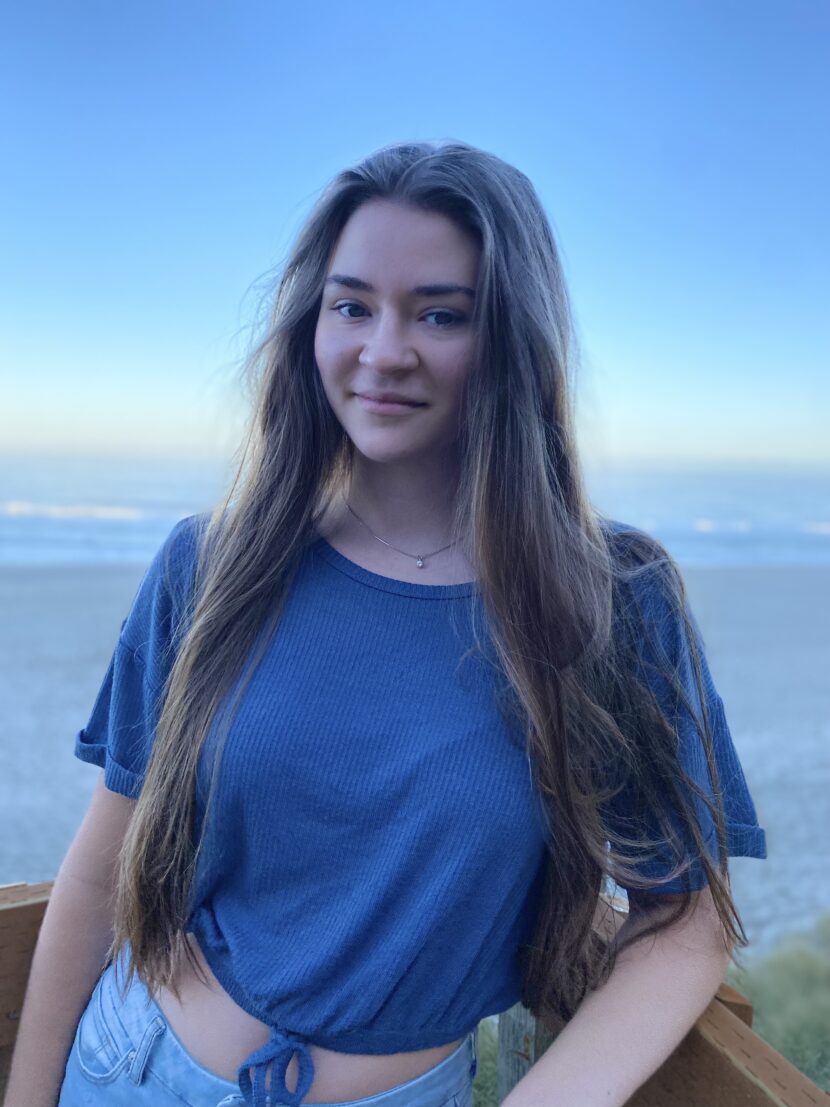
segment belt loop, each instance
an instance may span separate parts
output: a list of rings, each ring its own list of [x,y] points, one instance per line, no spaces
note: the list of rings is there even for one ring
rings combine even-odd
[[[161,1017],[155,1016],[145,1030],[138,1048],[133,1054],[132,1060],[128,1072],[130,1078],[137,1086],[141,1082],[150,1050],[157,1037],[165,1031],[166,1025]]]
[[[477,1042],[479,1026],[478,1023],[472,1032],[471,1030],[472,1059],[470,1067],[470,1078],[474,1079],[477,1072]]]

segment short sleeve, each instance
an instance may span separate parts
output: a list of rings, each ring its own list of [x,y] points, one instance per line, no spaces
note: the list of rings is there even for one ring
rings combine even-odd
[[[678,760],[691,779],[712,799],[713,789],[700,729],[700,701],[695,683],[689,636],[681,615],[668,600],[664,586],[653,582],[639,593],[638,607],[641,615],[641,631],[637,651],[640,662],[639,676],[655,694],[661,708],[675,728]],[[766,842],[725,715],[724,704],[715,687],[705,652],[700,627],[686,600],[686,609],[695,637],[713,740],[714,756],[725,818],[727,856],[766,858]],[[616,832],[635,839],[644,834],[659,844],[656,854],[637,861],[631,853],[626,858],[638,874],[651,878],[667,877],[660,886],[639,892],[672,893],[683,891],[683,875],[667,879],[678,861],[661,832],[656,812],[644,803],[638,787],[630,781],[610,803],[606,815],[608,825]],[[687,874],[691,892],[706,887],[706,875],[691,833],[677,817],[677,804],[669,789],[658,792],[664,815],[681,839],[691,864]],[[715,822],[706,804],[682,780],[677,782],[693,805],[710,860],[717,867],[719,854]],[[675,690],[665,668],[674,668],[687,702]],[[617,882],[620,887],[629,888],[622,877]]]
[[[195,550],[195,534],[198,516],[190,516],[177,523],[145,572],[125,619],[86,725],[76,734],[74,754],[81,760],[104,768],[104,784],[111,790],[134,799],[139,795],[151,753],[157,725],[162,691],[171,668],[182,631],[188,585],[192,582]]]

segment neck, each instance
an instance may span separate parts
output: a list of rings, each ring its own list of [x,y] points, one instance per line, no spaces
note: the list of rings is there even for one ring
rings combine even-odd
[[[439,472],[421,462],[402,465],[360,464],[356,455],[351,481],[343,491],[346,501],[359,518],[375,535],[402,548],[433,549],[445,545],[452,540],[452,527],[458,479],[457,469],[449,473],[446,469]],[[361,525],[353,516],[352,521],[357,528]]]

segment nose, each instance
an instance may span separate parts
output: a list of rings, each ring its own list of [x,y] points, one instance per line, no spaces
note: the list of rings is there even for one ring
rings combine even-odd
[[[418,364],[418,356],[408,339],[403,325],[390,313],[378,315],[377,321],[370,331],[364,342],[359,358],[361,364],[376,370],[387,370],[399,368],[415,368]]]

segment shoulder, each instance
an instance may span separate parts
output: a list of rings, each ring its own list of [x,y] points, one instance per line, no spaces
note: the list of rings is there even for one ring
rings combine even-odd
[[[606,534],[612,563],[614,616],[617,632],[632,638],[640,654],[646,653],[652,661],[658,658],[676,660],[688,648],[689,630],[701,643],[699,626],[691,609],[682,572],[676,560],[660,540],[639,527],[616,519],[602,518],[600,524]]]
[[[166,582],[173,591],[186,589],[191,580],[196,564],[201,540],[209,518],[209,513],[205,512],[187,516],[181,519],[174,525],[151,564],[150,571],[163,572]]]
[[[633,570],[643,567],[658,566],[668,562],[674,563],[672,556],[660,540],[643,529],[632,524],[600,514],[598,523],[607,543],[615,568]]]
[[[194,582],[200,539],[208,518],[207,512],[184,517],[174,525],[154,555],[139,584],[126,619],[122,623],[120,641],[147,663],[162,646],[180,634],[187,613]]]
[[[658,593],[663,589],[681,586],[683,582],[681,573],[674,558],[659,539],[647,531],[618,519],[600,516],[598,522],[610,554],[615,579],[623,583],[632,584],[642,598],[647,593]]]

